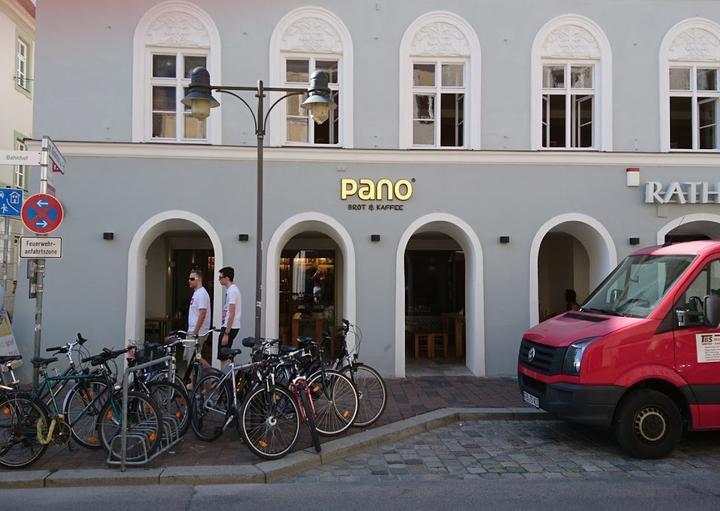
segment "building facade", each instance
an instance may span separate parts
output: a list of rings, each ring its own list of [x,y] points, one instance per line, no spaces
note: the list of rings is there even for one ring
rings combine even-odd
[[[3,78],[0,82],[0,97],[3,107],[0,117],[0,150],[26,150],[25,139],[32,137],[32,124],[33,112],[32,107],[34,74],[33,69],[34,59],[35,5],[29,0],[0,0],[0,73]],[[6,301],[6,307],[12,315],[13,311],[17,270],[17,240],[22,232],[22,225],[19,220],[9,219],[8,274]],[[0,186],[27,190],[28,186],[29,169],[24,166],[12,166],[0,165]],[[2,217],[0,224],[4,233],[4,223],[7,217]],[[0,251],[2,251],[4,242],[0,233]]]
[[[325,123],[315,126],[293,98],[280,101],[269,117],[264,184],[264,335],[290,341],[299,334],[316,335],[346,318],[362,327],[361,358],[387,375],[402,376],[414,370],[458,368],[479,376],[514,375],[520,337],[527,327],[566,309],[569,289],[580,303],[616,264],[638,246],[692,238],[720,238],[720,133],[717,126],[720,101],[720,5],[698,0],[542,2],[528,0],[303,2],[286,0],[259,5],[219,0],[201,2],[129,0],[120,7],[84,0],[65,5],[42,1],[38,9],[37,73],[33,137],[52,136],[68,159],[68,171],[54,183],[67,215],[58,232],[64,243],[63,260],[47,262],[43,341],[55,345],[80,331],[99,345],[114,345],[184,326],[188,296],[186,276],[192,266],[208,273],[215,325],[221,321],[222,289],[216,281],[218,268],[233,265],[243,297],[241,336],[253,334],[255,265],[256,157],[252,119],[244,104],[225,95],[206,121],[195,121],[181,103],[193,67],[207,66],[214,84],[306,87],[313,70],[327,70],[337,108]],[[32,351],[34,302],[18,301],[14,329],[24,354]]]

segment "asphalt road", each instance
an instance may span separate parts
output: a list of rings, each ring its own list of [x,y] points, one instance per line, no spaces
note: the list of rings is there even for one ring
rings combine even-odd
[[[0,499],[3,509],[50,509],[54,511],[69,510],[100,509],[104,511],[123,510],[208,510],[217,511],[243,509],[314,510],[318,509],[369,510],[391,509],[395,511],[426,509],[474,510],[478,509],[497,510],[609,510],[613,511],[650,509],[654,511],[688,509],[696,510],[720,510],[720,481],[716,476],[706,475],[689,478],[674,478],[653,477],[642,480],[604,474],[589,480],[510,480],[422,482],[415,481],[369,484],[330,483],[205,486],[160,486],[3,490]]]

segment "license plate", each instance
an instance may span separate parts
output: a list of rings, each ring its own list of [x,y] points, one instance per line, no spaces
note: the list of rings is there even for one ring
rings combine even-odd
[[[523,391],[522,397],[525,402],[536,408],[540,408],[540,402],[539,397],[537,397],[527,392]]]

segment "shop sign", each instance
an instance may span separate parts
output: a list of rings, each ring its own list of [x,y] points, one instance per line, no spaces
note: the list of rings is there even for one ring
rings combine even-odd
[[[715,183],[694,181],[682,182],[671,182],[665,186],[660,182],[653,181],[645,183],[645,203],[652,204],[665,204],[669,203],[682,204],[720,204],[720,182]]]
[[[380,201],[384,200],[393,201],[393,200],[406,201],[412,197],[413,191],[413,185],[411,181],[406,179],[401,179],[394,182],[389,179],[381,179],[377,181],[365,178],[357,180],[349,178],[343,178],[341,181],[341,199],[346,200],[350,198],[356,198],[363,201]]]

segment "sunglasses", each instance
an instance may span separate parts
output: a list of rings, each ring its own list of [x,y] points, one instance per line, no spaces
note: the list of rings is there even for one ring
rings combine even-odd
[[[194,277],[189,277],[188,280],[190,281],[194,281],[197,279]]]

